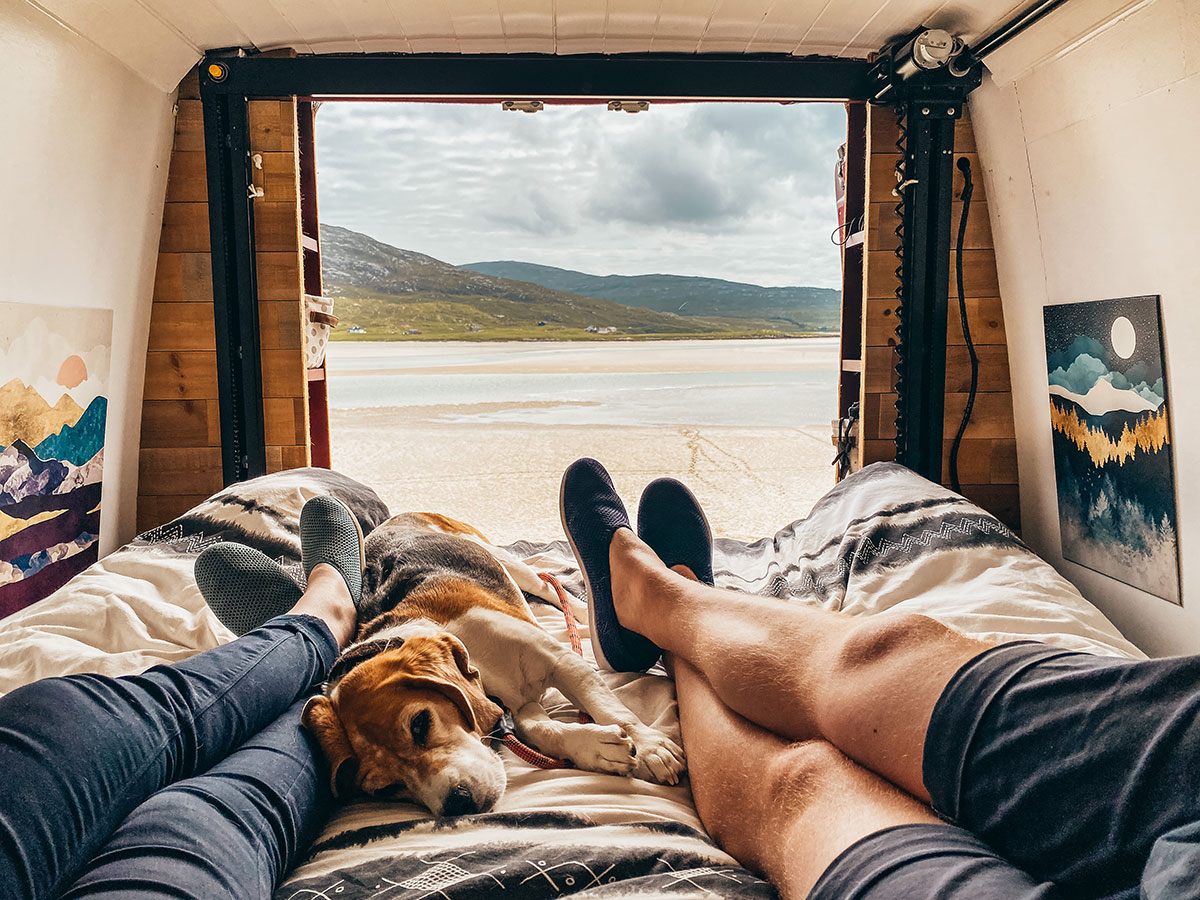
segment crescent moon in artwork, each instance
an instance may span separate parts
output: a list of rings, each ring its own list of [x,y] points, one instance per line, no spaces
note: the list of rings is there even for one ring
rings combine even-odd
[[[1128,359],[1133,353],[1136,347],[1136,334],[1133,326],[1128,318],[1121,316],[1113,322],[1111,330],[1111,339],[1113,348],[1117,355],[1123,359]]]

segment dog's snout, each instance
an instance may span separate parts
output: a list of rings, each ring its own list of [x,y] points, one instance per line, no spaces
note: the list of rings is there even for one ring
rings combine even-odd
[[[471,791],[467,786],[460,784],[450,791],[443,804],[442,815],[447,816],[457,816],[466,815],[478,812],[479,808]]]

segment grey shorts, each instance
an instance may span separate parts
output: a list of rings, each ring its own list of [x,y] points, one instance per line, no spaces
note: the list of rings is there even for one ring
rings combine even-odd
[[[1055,649],[1039,643],[1021,642],[994,647],[966,663],[950,681],[934,709],[924,745],[923,776],[935,809],[948,824],[902,826],[877,832],[852,845],[831,864],[812,891],[809,900],[1031,900],[1038,898],[1107,898],[1162,900],[1200,899],[1200,656],[1134,661]]]

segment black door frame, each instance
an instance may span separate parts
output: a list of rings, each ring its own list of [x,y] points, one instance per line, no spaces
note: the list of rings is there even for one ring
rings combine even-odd
[[[200,65],[200,84],[204,115],[224,481],[228,485],[266,472],[254,234],[253,177],[247,107],[251,99],[296,96],[313,98],[446,99],[531,99],[600,102],[612,100],[751,101],[766,102],[869,101],[880,89],[870,63],[862,60],[806,57],[735,55],[471,55],[392,55],[248,56],[238,51],[210,53]],[[906,420],[910,430],[935,425],[940,448],[942,391],[929,389],[919,417]],[[913,211],[939,232],[949,228],[950,197],[938,191],[935,202]],[[901,351],[944,356],[944,325],[941,347],[902,346]],[[905,235],[906,244],[927,228],[919,221]],[[905,336],[913,345],[923,341],[911,332]],[[922,473],[940,481],[940,457],[936,474]],[[900,462],[909,462],[900,446]]]

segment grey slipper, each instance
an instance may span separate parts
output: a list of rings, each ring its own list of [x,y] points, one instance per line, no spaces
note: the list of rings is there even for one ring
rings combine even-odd
[[[197,557],[194,567],[195,577],[202,594],[218,620],[237,635],[242,635],[292,608],[301,597],[303,591],[278,563],[256,549],[232,542],[222,542],[208,548]]]
[[[356,608],[361,603],[363,572],[366,566],[363,532],[353,512],[342,502],[330,496],[322,495],[310,499],[302,509],[300,519],[300,533],[303,570],[307,579],[315,566],[324,563],[333,566],[343,576]]]

